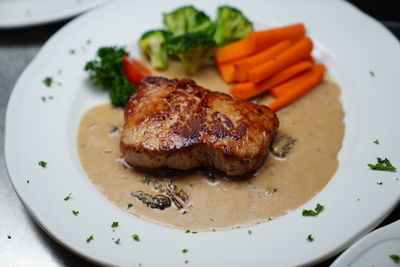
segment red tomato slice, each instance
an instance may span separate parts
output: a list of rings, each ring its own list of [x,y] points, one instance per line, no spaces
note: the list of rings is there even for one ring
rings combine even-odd
[[[150,70],[139,61],[134,59],[130,57],[127,54],[123,56],[123,61],[124,73],[127,77],[130,83],[139,84],[141,79],[144,77],[152,75]]]

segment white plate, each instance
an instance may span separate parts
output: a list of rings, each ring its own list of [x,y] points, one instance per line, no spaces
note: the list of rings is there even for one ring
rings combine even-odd
[[[66,19],[72,17],[106,2],[106,0],[31,0],[0,0],[0,29],[14,28],[28,26],[32,26]]]
[[[331,267],[353,267],[376,266],[399,266],[390,257],[390,255],[400,255],[400,220],[398,221],[372,232],[355,243],[335,260]]]
[[[79,255],[97,263],[133,266],[139,263],[159,265],[186,266],[183,261],[188,259],[191,265],[208,266],[266,266],[293,265],[314,263],[337,253],[377,225],[390,213],[400,199],[399,173],[371,171],[365,164],[376,161],[377,156],[390,158],[394,165],[400,167],[399,133],[400,95],[400,44],[384,27],[343,1],[231,1],[231,5],[241,8],[258,25],[285,24],[303,21],[316,44],[316,56],[327,65],[331,75],[342,88],[342,100],[346,114],[344,143],[339,155],[339,169],[326,187],[304,206],[278,219],[252,227],[253,235],[247,235],[247,229],[202,233],[195,235],[145,222],[119,209],[104,198],[88,179],[80,165],[76,148],[77,129],[82,114],[93,105],[108,102],[107,95],[91,88],[83,68],[86,61],[93,58],[98,46],[121,44],[132,48],[143,31],[161,26],[161,13],[182,5],[184,1],[141,2],[140,9],[136,1],[118,1],[89,13],[69,23],[51,38],[18,80],[9,102],[6,119],[5,156],[11,180],[19,196],[37,222],[56,240]],[[317,217],[303,217],[300,209],[315,207],[316,203],[323,203],[327,209]],[[221,1],[204,0],[195,5],[212,15]],[[50,88],[46,88],[41,81],[47,76],[52,76],[56,83]],[[120,227],[113,233],[110,227],[112,221],[120,221]],[[130,236],[135,233],[140,234],[141,242],[133,242]],[[40,160],[48,161],[48,167],[44,169],[37,165]],[[41,101],[41,96],[54,95],[54,100]],[[72,216],[71,209],[80,209],[80,216]],[[89,244],[84,240],[92,233],[95,239]],[[305,239],[311,233],[316,240],[311,243]],[[73,198],[67,202],[62,199],[71,192]],[[115,237],[122,240],[118,246],[111,240]],[[185,247],[190,251],[187,255],[180,252]],[[380,146],[372,143],[379,138]],[[75,48],[76,54],[68,53]]]
[[[390,255],[400,255],[400,220],[372,232],[356,242],[342,254],[332,263],[331,267],[338,267],[345,266],[352,267],[375,266],[399,266],[390,257]]]

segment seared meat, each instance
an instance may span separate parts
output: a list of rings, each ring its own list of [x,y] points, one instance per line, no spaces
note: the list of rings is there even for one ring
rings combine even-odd
[[[170,80],[159,77],[146,77],[141,83],[131,98],[125,110],[125,122],[120,144],[120,148],[128,164],[135,166],[149,168],[167,167],[183,170],[205,166],[211,166],[222,171],[231,176],[241,175],[257,169],[263,162],[268,153],[270,143],[276,133],[279,123],[275,113],[264,106],[254,104],[247,101],[235,101],[228,95],[222,93],[212,92],[197,85],[194,81],[189,79],[177,80]]]

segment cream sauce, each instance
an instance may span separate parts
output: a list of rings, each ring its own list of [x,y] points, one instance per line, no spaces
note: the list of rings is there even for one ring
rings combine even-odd
[[[109,104],[94,107],[85,113],[81,121],[78,134],[78,149],[81,163],[89,178],[107,198],[117,206],[138,217],[159,224],[176,228],[198,231],[224,230],[261,223],[285,214],[303,204],[319,192],[329,181],[338,167],[337,155],[341,147],[344,133],[343,111],[339,98],[340,90],[335,83],[326,81],[304,97],[278,113],[280,122],[279,133],[298,139],[285,159],[278,158],[270,154],[263,166],[254,177],[237,180],[232,180],[222,177],[211,179],[196,171],[186,173],[173,179],[174,184],[188,194],[189,202],[182,210],[178,210],[174,204],[163,210],[149,208],[130,193],[141,191],[157,196],[160,192],[154,188],[154,179],[148,184],[142,182],[147,174],[138,170],[128,168],[120,161],[119,140],[120,130],[123,124],[123,109],[113,109]],[[220,78],[214,68],[210,67],[203,70],[194,78],[198,84],[213,90],[228,92],[228,86]],[[167,72],[156,73],[166,77],[185,77],[174,62]],[[272,100],[266,97],[258,99],[262,105]]]

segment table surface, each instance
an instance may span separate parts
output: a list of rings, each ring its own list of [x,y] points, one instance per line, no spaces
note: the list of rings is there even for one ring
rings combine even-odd
[[[92,266],[92,264],[76,256],[61,246],[47,235],[32,219],[27,210],[20,201],[13,188],[8,175],[4,158],[4,138],[5,114],[9,97],[15,83],[22,72],[35,56],[47,39],[66,23],[62,22],[46,26],[14,30],[0,30],[0,93],[2,97],[0,99],[0,157],[0,207],[1,213],[0,218],[0,266]],[[378,228],[400,219],[400,205],[377,227]],[[336,257],[336,256],[319,264],[319,266],[328,266]],[[398,27],[392,23],[388,27]],[[398,34],[398,28],[393,31]]]

